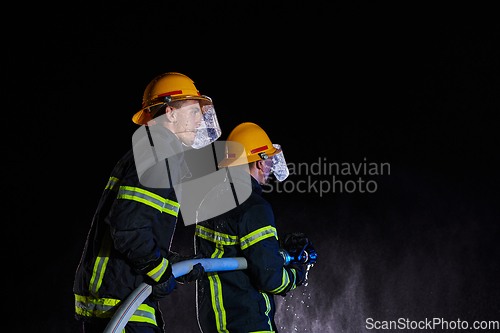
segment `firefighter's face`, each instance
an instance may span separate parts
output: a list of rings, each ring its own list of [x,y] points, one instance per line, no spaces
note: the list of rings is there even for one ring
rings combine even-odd
[[[259,170],[258,174],[259,179],[255,179],[262,185],[267,184],[269,181],[269,176],[271,173],[272,165],[273,167],[273,162],[271,158],[268,158],[270,159],[258,161],[258,170]]]
[[[201,123],[202,119],[202,115],[199,103],[197,100],[189,100],[182,104],[182,108],[174,109],[172,111],[172,116],[173,122],[174,132],[182,143],[187,146],[191,146],[194,142],[196,136],[197,130]]]

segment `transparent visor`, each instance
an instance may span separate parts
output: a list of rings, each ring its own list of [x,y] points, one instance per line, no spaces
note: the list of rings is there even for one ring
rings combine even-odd
[[[194,142],[191,146],[192,148],[199,149],[206,146],[215,141],[221,136],[221,131],[213,104],[202,105],[202,120],[200,125],[196,129],[196,134]]]
[[[183,145],[197,149],[204,147],[217,140],[221,135],[221,130],[219,125],[214,107],[210,99],[206,96],[202,96],[206,99],[200,99],[192,95],[193,99],[188,98],[192,96],[186,96],[190,103],[186,103],[175,111],[176,117],[175,121],[169,120],[167,116],[163,115],[154,119],[152,124],[155,124],[160,118],[164,118],[162,121],[173,123],[173,127],[172,131],[176,134],[181,141]],[[199,103],[191,103],[196,100]]]
[[[289,175],[289,171],[286,162],[284,158],[283,151],[281,150],[281,146],[277,144],[273,144],[273,147],[279,150],[279,153],[276,154],[271,157],[272,158],[273,166],[271,169],[272,172],[279,181],[282,181],[286,179]]]

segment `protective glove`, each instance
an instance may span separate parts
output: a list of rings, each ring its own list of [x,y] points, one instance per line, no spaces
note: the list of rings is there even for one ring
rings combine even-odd
[[[303,284],[305,279],[305,272],[304,265],[299,263],[294,263],[289,265],[286,267],[294,269],[296,273],[296,283],[295,281],[296,286],[299,286]]]
[[[302,251],[307,245],[309,242],[308,238],[303,233],[293,232],[295,233],[290,233],[286,235],[285,236],[281,242],[281,247],[287,251],[289,254],[294,253],[298,251]]]
[[[175,252],[169,251],[167,258],[171,264],[177,263],[181,261],[189,260],[194,259],[200,259],[202,258],[202,254],[193,255],[189,256],[185,256]]]
[[[150,296],[148,297],[154,302],[156,302],[160,300],[171,293],[176,287],[176,282],[173,275],[170,275],[170,278],[162,283],[156,284],[152,286],[152,292]]]
[[[189,273],[182,276],[178,277],[175,279],[178,283],[182,284],[191,282],[200,279],[205,273],[204,267],[199,263],[195,265],[194,265],[192,269]]]
[[[202,277],[205,273],[204,267],[200,264],[195,264],[193,268],[189,273],[175,279],[178,283],[182,284],[191,282],[196,280]],[[201,259],[202,255],[201,254],[190,256],[183,256],[175,252],[169,252],[168,259],[172,264],[182,261],[186,260],[197,259]]]

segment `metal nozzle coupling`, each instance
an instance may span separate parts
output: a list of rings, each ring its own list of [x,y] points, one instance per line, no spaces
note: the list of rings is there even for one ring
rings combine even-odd
[[[280,249],[279,252],[283,258],[284,260],[284,266],[288,266],[290,263],[292,259],[292,258],[286,250],[282,249]]]
[[[314,250],[309,253],[305,250],[304,250],[300,253],[298,253],[294,255],[290,255],[286,250],[282,249],[279,250],[281,251],[279,251],[283,258],[285,262],[285,266],[289,265],[291,263],[312,264],[316,261],[317,257],[317,255],[315,251]]]

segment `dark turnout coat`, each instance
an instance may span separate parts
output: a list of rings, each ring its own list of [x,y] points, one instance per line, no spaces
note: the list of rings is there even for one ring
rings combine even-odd
[[[117,164],[111,174],[103,192],[93,219],[80,263],[77,270],[74,283],[76,319],[88,321],[98,321],[110,318],[116,310],[119,303],[143,282],[150,278],[154,279],[164,272],[171,276],[167,258],[180,207],[180,190],[170,185],[178,184],[185,174],[189,172],[185,163],[181,143],[170,131],[162,127],[152,126],[147,134],[144,127],[135,134],[135,158],[133,149],[126,153]],[[130,322],[136,325],[157,325],[157,303],[147,299],[132,316]],[[146,275],[138,270],[142,263],[159,262],[155,270]],[[155,157],[159,163],[148,165],[151,161],[151,140],[156,143]],[[138,173],[136,166],[135,159],[146,165],[143,169],[148,171]],[[162,184],[158,187],[148,187],[143,184]]]
[[[251,177],[252,190],[249,198],[235,208],[221,215],[202,221],[203,216],[213,216],[209,212],[217,208],[221,198],[234,195],[229,182],[224,182],[212,190],[203,202],[199,210],[200,223],[196,226],[197,251],[209,258],[245,257],[248,263],[248,270],[207,273],[203,279],[198,281],[197,289],[198,301],[198,320],[203,332],[262,332],[277,331],[274,321],[275,305],[272,295],[285,293],[296,287],[296,270],[284,267],[284,260],[279,251],[278,237],[270,204],[261,197],[262,188],[252,176],[235,168],[230,168],[232,179],[235,183],[241,182],[244,177]]]

